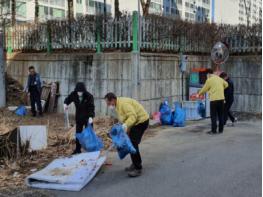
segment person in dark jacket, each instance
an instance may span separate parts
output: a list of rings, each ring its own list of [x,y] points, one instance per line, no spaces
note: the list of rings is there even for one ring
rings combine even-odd
[[[88,124],[92,124],[93,122],[93,117],[95,116],[95,112],[94,100],[93,95],[89,93],[86,89],[85,84],[79,81],[76,85],[75,89],[72,93],[71,91],[70,95],[65,99],[64,104],[64,111],[68,110],[68,106],[73,102],[74,102],[76,111],[75,117],[76,121],[76,132],[78,133],[82,132],[83,128],[86,128]],[[81,153],[81,145],[78,140],[77,138],[76,141],[76,148],[72,154],[76,154]]]
[[[224,124],[226,125],[228,119],[229,117],[233,125],[236,120],[236,118],[232,115],[231,108],[232,105],[234,101],[234,86],[232,81],[227,74],[228,73],[222,72],[220,75],[221,78],[225,80],[228,84],[228,86],[225,90],[224,93],[225,97],[225,101],[224,116]]]
[[[29,69],[29,73],[27,83],[25,90],[28,94],[30,94],[31,107],[32,115],[35,116],[36,116],[36,110],[35,105],[37,105],[37,108],[40,116],[42,116],[42,112],[41,97],[41,82],[40,75],[37,73],[36,72],[34,67],[32,66],[30,66]]]

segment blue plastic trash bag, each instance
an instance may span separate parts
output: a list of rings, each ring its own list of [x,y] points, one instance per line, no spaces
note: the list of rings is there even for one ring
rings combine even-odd
[[[184,109],[182,109],[179,103],[175,103],[175,109],[173,119],[173,126],[176,127],[184,127],[185,125],[186,117],[186,113]]]
[[[103,144],[101,138],[98,137],[95,133],[91,125],[89,124],[87,128],[86,128],[80,133],[76,133],[76,137],[79,141],[82,147],[88,152],[92,152],[101,150],[103,148]]]
[[[203,102],[199,101],[201,102],[198,102],[197,111],[198,109],[198,114],[203,118],[205,118],[206,113],[205,104],[204,106]]]
[[[112,141],[114,145],[117,149],[118,153],[120,159],[124,159],[125,158],[127,154],[134,154],[136,153],[136,149],[133,146],[130,140],[130,139],[126,133],[123,129],[122,125],[120,124],[115,124],[111,129],[109,134],[112,139]]]
[[[172,111],[168,103],[168,101],[164,101],[161,105],[160,107],[161,119],[160,117],[162,125],[172,125],[173,120],[172,115]]]
[[[26,106],[21,105],[16,109],[15,114],[19,116],[25,116],[27,112],[26,108],[24,107]]]

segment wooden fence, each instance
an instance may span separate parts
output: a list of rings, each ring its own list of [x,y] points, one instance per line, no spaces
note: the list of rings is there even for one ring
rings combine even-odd
[[[247,29],[241,31],[239,27],[227,26],[218,26],[207,24],[191,24],[183,22],[179,23],[173,20],[159,17],[138,17],[137,11],[131,16],[125,16],[118,19],[108,19],[105,21],[102,17],[84,18],[73,21],[48,21],[47,23],[33,24],[19,24],[5,29],[5,47],[8,52],[17,51],[27,52],[38,51],[73,50],[78,50],[82,49],[91,50],[99,52],[113,50],[138,51],[163,52],[177,52],[181,51],[187,53],[209,53],[214,43],[220,40],[225,42],[229,45],[230,53],[257,53],[262,51],[262,35],[261,28]]]

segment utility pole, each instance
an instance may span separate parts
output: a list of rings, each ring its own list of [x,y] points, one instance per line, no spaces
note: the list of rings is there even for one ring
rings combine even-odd
[[[140,5],[141,7],[140,3],[140,0],[138,0],[138,51],[140,54],[141,39],[141,12]]]
[[[0,97],[0,107],[5,107],[6,105],[6,96],[5,79],[5,69],[4,52],[4,27],[3,10],[3,5],[1,5],[0,8],[0,88],[1,92]]]

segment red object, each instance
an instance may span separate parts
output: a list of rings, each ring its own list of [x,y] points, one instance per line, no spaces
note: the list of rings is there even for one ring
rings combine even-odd
[[[160,118],[161,114],[160,112],[155,112],[152,114],[153,120],[157,120],[156,121],[160,122]]]
[[[192,72],[206,72],[207,70],[207,68],[192,68]]]
[[[190,100],[194,101],[197,100],[203,100],[205,98],[204,95],[199,95],[199,98],[197,95],[199,94],[195,93],[192,93],[194,94],[190,95]]]

